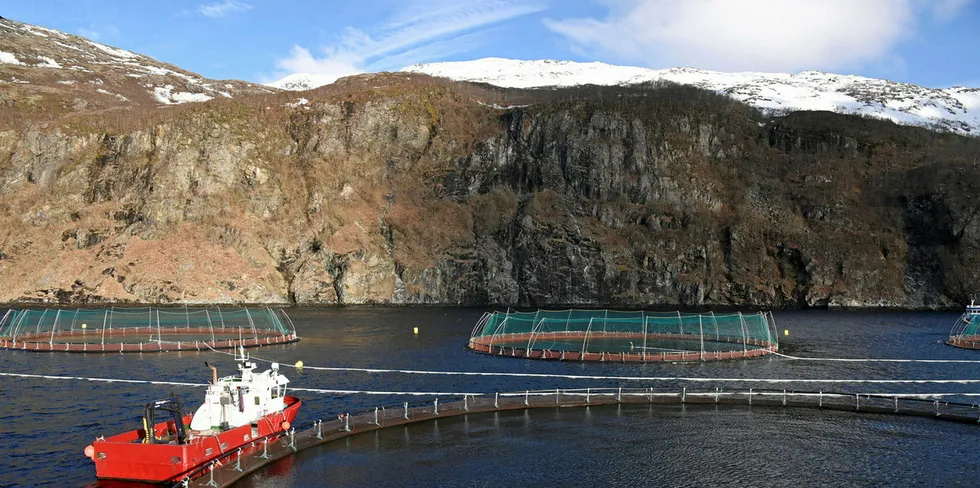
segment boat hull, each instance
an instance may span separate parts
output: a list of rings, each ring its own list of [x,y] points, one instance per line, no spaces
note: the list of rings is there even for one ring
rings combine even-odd
[[[120,480],[159,483],[170,483],[180,481],[202,466],[244,446],[264,439],[275,438],[285,433],[283,422],[292,423],[302,403],[297,397],[285,396],[286,409],[264,416],[255,427],[248,424],[211,435],[193,436],[185,444],[169,443],[141,443],[145,430],[139,429],[96,441],[92,445],[94,452],[92,457],[95,464],[97,479]],[[172,421],[155,424],[154,430],[157,437],[168,437],[174,430],[174,425]],[[191,415],[184,417],[184,425],[190,425]]]

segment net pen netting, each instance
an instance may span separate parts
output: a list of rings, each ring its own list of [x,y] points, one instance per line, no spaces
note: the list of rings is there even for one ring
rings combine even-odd
[[[494,312],[485,314],[473,329],[470,340],[470,347],[481,352],[501,352],[500,348],[524,351],[523,355],[529,355],[529,351],[560,351],[566,353],[640,355],[645,361],[652,354],[664,354],[664,359],[677,359],[673,356],[666,357],[667,353],[698,353],[698,359],[705,359],[704,354],[725,353],[736,351],[776,350],[777,344],[774,321],[771,314],[762,312],[753,314],[731,313],[726,314],[603,310],[539,310],[532,312]],[[577,359],[588,359],[578,355]]]
[[[48,344],[47,349],[56,350],[55,344],[103,345],[107,344],[140,345],[139,350],[170,350],[175,343],[179,349],[216,347],[249,346],[288,342],[296,339],[295,328],[285,311],[268,308],[161,308],[157,307],[131,308],[112,307],[107,309],[8,309],[0,320],[0,341],[17,345],[22,348],[31,348],[31,344]],[[85,351],[93,350],[84,346]]]

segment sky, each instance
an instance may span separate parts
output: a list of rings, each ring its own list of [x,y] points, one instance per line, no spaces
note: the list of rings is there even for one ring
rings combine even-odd
[[[88,37],[105,44],[144,54],[210,78],[270,82],[297,71],[334,76],[399,69],[416,63],[469,60],[490,57],[587,61],[654,68],[683,66],[722,71],[794,72],[816,70],[909,82],[931,87],[980,86],[980,0],[341,0],[174,0],[167,2],[132,0],[0,0],[0,16]]]

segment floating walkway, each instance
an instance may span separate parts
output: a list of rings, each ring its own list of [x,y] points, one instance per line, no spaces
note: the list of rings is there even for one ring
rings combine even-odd
[[[668,391],[650,388],[644,389],[602,388],[519,392],[490,395],[468,395],[449,401],[441,402],[437,399],[429,403],[380,408],[327,421],[318,421],[310,428],[300,431],[293,429],[286,435],[274,440],[261,439],[247,447],[226,453],[223,457],[193,473],[189,478],[173,487],[226,487],[266,465],[301,450],[354,435],[391,427],[462,415],[535,408],[577,407],[622,404],[679,405],[728,405],[819,408],[866,413],[920,416],[980,425],[980,405],[930,400],[913,396],[808,392],[794,392],[771,390],[723,391],[719,389],[694,391],[686,389]]]
[[[174,308],[113,308],[106,309],[78,309],[8,310],[0,319],[0,349],[46,352],[103,353],[192,351],[245,348],[290,343],[300,340],[292,322],[283,310],[241,308],[237,309],[208,308],[204,309]]]
[[[636,312],[608,310],[539,310],[535,312],[485,312],[472,331],[467,347],[475,352],[511,357],[573,361],[616,362],[685,362],[742,359],[766,355],[778,351],[778,338],[772,313],[742,314],[699,314]]]

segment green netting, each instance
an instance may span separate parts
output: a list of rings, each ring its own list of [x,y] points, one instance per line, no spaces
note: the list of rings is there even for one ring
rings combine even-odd
[[[486,314],[474,329],[471,340],[481,341],[486,345],[509,346],[529,350],[533,349],[559,351],[604,352],[608,353],[674,351],[720,352],[738,349],[776,346],[777,340],[770,314],[764,313],[748,314],[682,313],[678,312],[664,313],[639,311],[591,310],[540,310],[532,312],[497,312]]]
[[[72,341],[77,341],[79,334],[89,337],[102,336],[118,337],[114,342],[127,342],[124,336],[137,333],[155,335],[155,340],[164,340],[167,336],[180,335],[199,336],[199,340],[214,340],[232,337],[263,337],[295,334],[295,330],[285,313],[267,308],[259,309],[238,308],[234,309],[210,308],[147,308],[71,309],[31,309],[9,310],[0,319],[0,338],[41,340],[49,336],[53,342],[60,337],[72,337]]]
[[[767,314],[697,314],[611,311],[603,310],[572,310],[562,311],[540,310],[535,312],[495,312],[486,316],[474,333],[474,337],[513,334],[559,332],[590,332],[656,334],[678,334],[720,338],[725,337],[745,338],[761,341],[776,341]]]
[[[959,318],[951,331],[950,336],[953,338],[963,336],[976,336],[980,327],[980,314],[972,313],[966,313]]]

